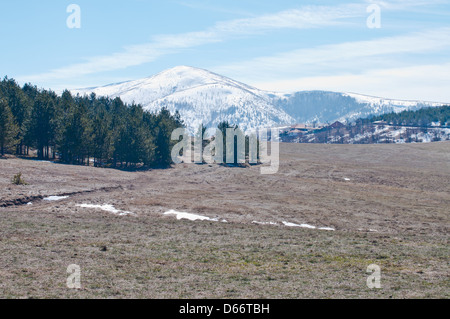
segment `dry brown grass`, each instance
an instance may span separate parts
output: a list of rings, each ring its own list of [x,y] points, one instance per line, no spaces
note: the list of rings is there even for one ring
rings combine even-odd
[[[281,145],[282,154],[280,172],[275,175],[261,176],[257,167],[235,169],[219,166],[179,165],[171,169],[145,172],[129,172],[63,165],[10,158],[0,161],[0,202],[9,206],[0,209],[0,297],[7,298],[288,298],[449,298],[448,234],[450,198],[450,142],[409,145]],[[226,219],[230,223],[178,221],[162,214],[169,209],[174,209]],[[289,222],[336,228],[336,232],[251,224],[255,221]],[[82,290],[76,291],[66,288],[67,268],[71,264],[79,264],[82,270]],[[371,290],[366,287],[367,266],[374,263],[382,268],[382,290]],[[134,212],[138,215],[122,217],[97,210],[75,207],[81,203],[96,204],[113,204],[116,208]],[[18,171],[23,172],[30,186],[11,186],[10,177]],[[70,194],[70,198],[57,202],[43,202],[43,196]],[[22,205],[31,199],[34,205]]]

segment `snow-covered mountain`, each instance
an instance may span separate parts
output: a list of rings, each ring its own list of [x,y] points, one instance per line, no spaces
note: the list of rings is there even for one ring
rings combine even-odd
[[[139,103],[148,111],[157,111],[166,106],[171,112],[178,110],[190,131],[194,132],[202,122],[207,127],[214,127],[222,121],[227,121],[233,124],[237,124],[244,130],[249,130],[260,127],[270,127],[317,121],[321,123],[331,122],[337,120],[350,120],[375,114],[380,114],[393,111],[412,110],[424,107],[440,106],[442,103],[435,103],[416,101],[401,101],[378,98],[349,93],[342,93],[319,91],[303,91],[290,94],[286,94],[264,91],[202,69],[184,66],[180,66],[162,72],[154,76],[148,78],[93,88],[73,90],[72,93],[81,95],[94,93],[98,96],[119,97],[126,103]]]
[[[416,110],[425,107],[433,107],[442,106],[442,103],[418,101],[406,101],[381,98],[351,93],[342,93],[323,91],[302,91],[291,94],[287,94],[281,98],[276,99],[275,104],[291,116],[295,118],[296,123],[310,123],[315,121],[319,123],[331,123],[337,120],[343,122],[391,112],[400,112],[406,110]]]
[[[156,111],[166,106],[172,113],[177,109],[191,132],[197,129],[202,122],[206,127],[215,127],[222,121],[228,121],[233,124],[238,124],[244,131],[258,127],[272,127],[284,123],[292,123],[296,121],[285,112],[274,105],[273,100],[268,93],[233,80],[202,69],[182,66],[167,70],[149,78],[95,88],[91,88],[73,91],[73,93],[88,94],[93,92],[99,96],[119,97],[126,103],[134,102],[140,104],[148,111]]]

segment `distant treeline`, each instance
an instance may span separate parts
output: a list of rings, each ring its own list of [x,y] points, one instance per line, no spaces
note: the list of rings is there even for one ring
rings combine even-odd
[[[183,126],[179,113],[172,115],[166,108],[157,113],[144,112],[140,105],[123,103],[120,98],[110,99],[92,94],[88,96],[72,96],[69,91],[64,91],[60,97],[55,92],[40,89],[28,83],[21,87],[12,79],[4,78],[0,83],[0,154],[10,153],[28,156],[30,148],[37,150],[38,159],[58,159],[65,163],[87,165],[93,159],[95,166],[127,167],[141,165],[152,167],[166,167],[171,164],[171,134],[174,129]]]
[[[380,121],[384,121],[389,124],[398,125],[408,126],[425,127],[431,127],[433,123],[440,123],[441,126],[445,126],[446,124],[450,123],[450,106],[444,106],[440,107],[430,107],[424,108],[414,111],[405,111],[398,113],[390,113],[378,116],[371,118],[371,122]]]
[[[356,144],[395,143],[403,142],[408,143],[426,141],[435,142],[449,140],[450,136],[445,129],[449,125],[450,119],[450,106],[444,106],[440,107],[430,107],[424,108],[414,111],[405,111],[398,113],[392,113],[366,118],[362,118],[344,124],[339,122],[334,123],[317,130],[306,131],[292,134],[288,131],[284,132],[280,137],[283,142],[308,143]]]

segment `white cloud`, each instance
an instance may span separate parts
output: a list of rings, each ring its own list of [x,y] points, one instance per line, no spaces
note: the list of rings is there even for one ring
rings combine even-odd
[[[338,6],[306,6],[299,9],[293,9],[251,18],[239,19],[217,23],[212,27],[203,31],[178,34],[154,36],[153,41],[148,43],[124,47],[123,51],[103,56],[90,57],[86,61],[55,69],[42,74],[22,76],[18,80],[33,81],[44,81],[64,79],[71,79],[101,72],[118,70],[151,62],[162,56],[176,52],[182,49],[223,41],[229,38],[266,32],[276,29],[304,29],[322,26],[336,25],[346,18],[365,14],[364,5],[347,4]]]
[[[247,61],[217,67],[212,70],[230,76],[262,88],[284,91],[307,89],[327,89],[341,91],[354,91],[377,95],[384,95],[396,98],[418,98],[419,94],[425,99],[441,99],[449,102],[449,96],[444,93],[450,86],[443,70],[448,70],[448,65],[406,66],[401,57],[405,55],[435,52],[449,47],[450,28],[442,28],[413,34],[396,36],[365,41],[347,42],[291,51],[272,56],[260,57]],[[224,41],[238,37],[264,33],[282,29],[307,29],[334,26],[349,23],[349,18],[362,17],[363,24],[367,15],[366,8],[369,3],[378,3],[385,10],[402,10],[435,4],[444,3],[440,0],[409,0],[375,1],[366,0],[365,2],[345,4],[334,6],[304,6],[294,9],[253,17],[220,22],[209,28],[201,31],[154,36],[150,42],[136,45],[125,46],[122,51],[107,55],[90,57],[80,62],[58,68],[45,73],[19,77],[18,80],[24,82],[52,82],[66,87],[68,81],[82,83],[99,77],[104,72],[119,70],[155,61],[163,56],[179,52],[185,49]],[[271,81],[260,82],[269,77]],[[108,77],[116,75],[107,73]]]
[[[380,5],[383,8],[390,10],[405,10],[411,8],[426,6],[436,5],[443,4],[448,4],[448,0],[392,0],[388,1],[376,0],[366,0],[366,3],[372,4],[372,3]]]
[[[330,45],[325,45],[312,48],[296,50],[266,57],[260,57],[247,61],[216,67],[213,71],[237,77],[241,74],[246,74],[246,81],[252,81],[268,76],[272,78],[287,78],[300,75],[305,76],[317,75],[322,73],[335,74],[339,72],[360,72],[366,68],[394,66],[402,65],[402,54],[411,54],[435,52],[443,49],[450,48],[450,28],[440,28],[407,35],[396,36],[364,41],[348,42]],[[400,57],[395,59],[396,55]]]
[[[422,100],[438,102],[450,103],[450,92],[448,89],[450,86],[450,63],[444,63],[442,64],[435,64],[414,66],[399,68],[377,69],[373,69],[357,74],[348,74],[313,77],[307,77],[269,82],[258,82],[252,83],[257,87],[263,89],[290,92],[304,90],[328,90],[342,92],[353,92],[396,99],[417,100]]]
[[[213,33],[209,32],[193,32],[180,35],[173,35],[156,37],[154,42],[145,44],[129,46],[125,47],[123,52],[119,52],[109,55],[92,57],[83,62],[56,69],[46,73],[20,77],[28,81],[40,81],[62,79],[70,79],[82,76],[108,71],[118,70],[154,61],[158,58],[166,54],[170,54],[176,50],[209,43],[216,41]]]
[[[302,29],[313,28],[321,26],[327,26],[339,24],[344,19],[359,16],[365,14],[365,6],[357,4],[347,4],[333,7],[327,6],[305,6],[300,9],[293,9],[280,12],[273,14],[264,15],[254,18],[249,18],[223,22],[219,22],[215,27],[216,30],[227,33],[241,34],[242,33],[252,33],[276,29],[288,28],[295,29]]]
[[[401,99],[418,99],[442,102],[450,102],[450,93],[448,89],[450,85],[450,63],[448,59],[441,63],[417,63],[413,56],[425,53],[429,62],[434,53],[447,52],[450,48],[450,28],[440,28],[411,34],[364,41],[348,42],[292,51],[268,57],[261,57],[248,61],[213,68],[214,72],[222,73],[262,89],[286,92],[305,90],[319,90],[348,91]],[[269,81],[260,81],[268,78],[272,79]]]

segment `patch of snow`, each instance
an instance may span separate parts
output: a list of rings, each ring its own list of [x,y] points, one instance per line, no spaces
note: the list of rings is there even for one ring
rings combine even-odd
[[[213,221],[217,222],[220,221],[219,218],[211,218],[204,216],[199,215],[185,212],[179,212],[174,210],[170,210],[170,211],[164,213],[164,215],[175,215],[178,221],[179,220],[186,219],[192,221],[200,220],[201,221]],[[226,223],[227,222],[226,220],[222,220],[222,222]]]
[[[261,225],[278,225],[277,223],[271,222],[262,222],[254,221],[251,223]]]
[[[76,207],[89,208],[100,209],[104,211],[110,212],[114,214],[116,214],[120,216],[134,215],[136,214],[131,212],[119,210],[114,207],[115,206],[108,204],[100,205],[84,204],[80,204],[82,205],[77,204]]]
[[[358,231],[367,232],[379,232],[377,230],[371,229],[366,230],[361,228],[359,228]]]
[[[69,196],[50,196],[43,199],[45,201],[58,201],[63,200],[69,198]]]
[[[293,223],[287,222],[283,222],[284,225],[288,227],[298,227],[310,229],[314,229],[330,231],[335,231],[335,229],[334,228],[326,227],[317,228],[317,227],[307,224],[300,224],[300,225]]]
[[[352,180],[348,178],[344,178],[345,181],[350,181]]]
[[[311,225],[305,224],[298,225],[298,224],[287,222],[283,222],[284,225],[288,227],[298,227],[312,229],[316,229],[316,227]]]
[[[25,205],[31,206],[29,205],[33,205],[33,203],[32,202],[29,202]]]
[[[334,231],[336,230],[334,228],[326,227],[322,227],[320,228],[319,229],[319,230]]]

